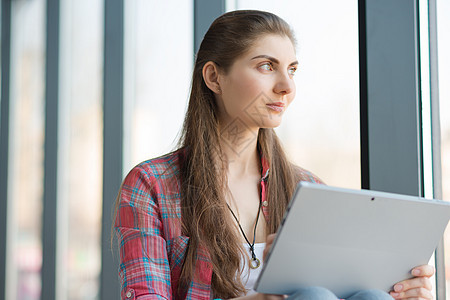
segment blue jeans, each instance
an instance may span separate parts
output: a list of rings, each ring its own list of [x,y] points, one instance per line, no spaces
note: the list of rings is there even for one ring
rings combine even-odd
[[[307,287],[309,288],[304,288],[289,296],[286,300],[334,300],[339,299],[332,292],[325,288],[319,287]],[[383,291],[379,290],[362,290],[351,296],[346,300],[392,300],[393,298],[387,293]]]

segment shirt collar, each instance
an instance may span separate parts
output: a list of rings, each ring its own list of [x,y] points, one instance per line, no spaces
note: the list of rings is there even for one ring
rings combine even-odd
[[[265,157],[262,153],[260,153],[261,161],[262,170],[261,174],[262,176],[261,180],[267,180],[267,178],[269,174],[269,163]]]

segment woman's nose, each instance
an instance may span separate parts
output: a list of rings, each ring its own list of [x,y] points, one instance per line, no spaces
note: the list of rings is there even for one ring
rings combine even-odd
[[[295,89],[295,83],[293,79],[286,73],[287,74],[282,74],[280,73],[277,79],[277,81],[274,87],[274,92],[277,94],[281,94],[283,95],[292,93]]]

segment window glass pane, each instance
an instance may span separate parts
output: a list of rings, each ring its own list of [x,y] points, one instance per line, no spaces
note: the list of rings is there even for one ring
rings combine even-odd
[[[104,2],[100,0],[61,0],[60,81],[59,172],[60,176],[58,201],[59,207],[58,242],[60,257],[58,265],[57,299],[99,299],[99,279],[101,263],[101,250],[100,246],[102,207],[102,132],[103,28],[103,12]]]
[[[125,76],[124,97],[125,109],[124,122],[125,130],[124,149],[125,153],[124,172],[128,172],[130,168],[141,161],[168,152],[174,148],[178,132],[182,124],[187,103],[191,73],[193,62],[193,1],[179,1],[135,0],[125,2],[125,61],[124,66]]]
[[[299,62],[299,69],[296,74],[297,96],[287,111],[282,124],[277,131],[291,159],[297,164],[311,171],[331,185],[353,188],[361,188],[360,171],[359,77],[358,34],[358,20],[357,1],[337,1],[331,0],[309,1],[298,1],[294,0],[279,2],[267,0],[236,0],[236,8],[228,3],[227,9],[258,9],[272,12],[283,18],[293,27],[298,40],[297,55]]]
[[[450,82],[450,2],[443,0],[437,0],[437,13],[438,33],[439,77],[439,88],[440,108],[441,116],[440,114],[442,141],[442,158],[443,186],[443,192],[445,200],[450,200],[450,185],[444,183],[448,183],[450,179],[450,86],[446,83]]]
[[[11,63],[10,118],[9,183],[8,206],[8,224],[6,294],[6,299],[39,299],[41,287],[41,278],[40,274],[42,263],[41,227],[43,186],[44,114],[45,22],[45,0],[35,0],[21,1],[11,1]]]
[[[441,152],[443,200],[450,201],[450,115],[450,87],[448,83],[450,82],[450,2],[445,0],[437,0],[437,18],[438,40],[438,57],[439,79],[440,118],[441,124]],[[447,295],[447,299],[450,299],[450,230],[447,228],[445,235],[445,244],[444,248],[446,251],[446,279],[447,285],[446,289]]]

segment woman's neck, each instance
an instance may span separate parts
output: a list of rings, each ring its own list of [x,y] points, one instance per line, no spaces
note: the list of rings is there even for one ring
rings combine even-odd
[[[228,125],[223,129],[221,129],[220,140],[222,151],[225,157],[223,157],[228,168],[228,177],[239,177],[253,175],[256,173],[260,173],[261,163],[257,147],[258,139],[258,130],[260,129],[252,130],[245,126],[239,126],[240,124],[236,122]]]
[[[228,171],[228,176],[238,178],[243,176],[254,175],[255,173],[259,174],[261,166],[260,157],[257,147],[257,133],[246,131],[237,136],[222,134],[221,137],[221,146]]]

